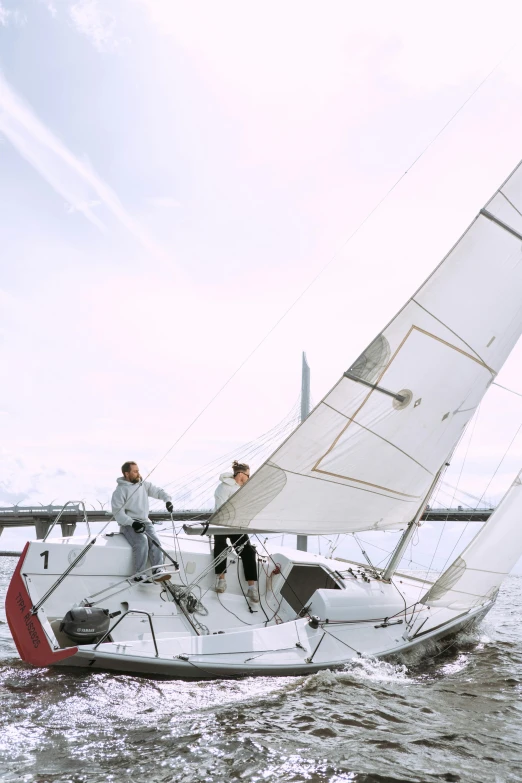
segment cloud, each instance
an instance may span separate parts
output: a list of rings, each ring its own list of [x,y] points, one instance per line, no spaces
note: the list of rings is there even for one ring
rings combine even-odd
[[[68,203],[65,205],[67,214],[73,214],[77,212],[82,212],[86,209],[91,209],[101,205],[102,204],[101,200],[93,199],[76,206]]]
[[[39,0],[40,4],[45,5],[45,6],[50,14],[53,18],[56,18],[58,11],[55,5],[52,1],[53,0]]]
[[[26,14],[18,9],[7,9],[0,0],[0,26],[7,27],[12,20],[16,27],[22,27],[26,25],[28,20],[27,14]]]
[[[149,203],[153,205],[161,207],[176,208],[181,206],[181,202],[171,197],[153,197],[148,199]]]
[[[14,10],[12,14],[16,27],[22,27],[26,25],[28,20],[27,14],[23,13],[18,10]]]
[[[92,211],[93,201],[104,206],[147,251],[164,260],[167,256],[145,232],[137,222],[124,208],[115,192],[99,177],[88,163],[74,155],[68,148],[38,117],[19,95],[13,89],[0,71],[0,130],[17,150],[66,201],[71,206],[71,210],[80,212],[94,225],[101,230],[105,230],[104,222]]]
[[[75,496],[75,490],[70,486],[77,482],[77,477],[57,464],[46,448],[46,456],[50,456],[51,464],[45,465],[38,459],[30,465],[23,462],[12,452],[0,447],[0,505],[33,504],[40,503],[42,498],[45,504],[50,503],[54,498],[71,497],[70,492]]]
[[[34,484],[33,480],[25,475],[25,465],[15,455],[2,448],[0,451],[0,462],[2,478],[0,481],[0,505],[15,505],[38,493],[38,491]]]
[[[115,36],[115,26],[116,22],[115,17],[100,7],[98,0],[78,0],[69,10],[70,17],[74,25],[78,31],[91,41],[95,48],[101,51],[113,50],[119,46],[119,42]]]
[[[10,506],[19,504],[30,496],[34,490],[32,488],[26,491],[10,491],[6,485],[2,483],[0,486],[0,503]]]

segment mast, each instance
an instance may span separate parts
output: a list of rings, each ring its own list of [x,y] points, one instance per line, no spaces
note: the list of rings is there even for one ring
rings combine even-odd
[[[445,461],[437,473],[414,518],[408,525],[391,556],[390,560],[382,575],[383,580],[390,581],[395,572],[410,541],[417,529],[427,503],[434,490],[443,470],[448,463]]]
[[[301,395],[301,407],[300,422],[302,423],[308,416],[310,412],[310,369],[306,358],[306,354],[303,350],[302,357],[302,372]],[[307,536],[301,535],[297,535],[297,549],[301,551],[307,551]]]

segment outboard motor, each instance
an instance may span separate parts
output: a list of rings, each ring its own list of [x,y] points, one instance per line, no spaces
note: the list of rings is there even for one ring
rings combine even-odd
[[[60,631],[67,635],[73,641],[78,644],[92,644],[97,642],[108,632],[110,625],[110,619],[109,610],[96,607],[76,607],[67,612],[60,625]]]

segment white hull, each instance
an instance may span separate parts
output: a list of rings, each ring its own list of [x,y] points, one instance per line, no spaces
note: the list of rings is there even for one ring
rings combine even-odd
[[[262,663],[249,663],[237,656],[225,656],[230,659],[219,661],[219,654],[214,655],[210,661],[208,656],[189,655],[189,660],[185,661],[160,656],[156,658],[153,651],[144,649],[140,654],[130,654],[124,655],[92,649],[79,649],[77,654],[56,665],[61,665],[183,679],[210,679],[257,676],[297,676],[309,675],[325,669],[340,669],[359,656],[354,654],[336,658],[334,651],[326,645],[320,661],[308,664],[301,660],[285,660],[285,656],[280,655],[280,660]],[[382,652],[372,654],[371,657],[384,659],[402,657],[415,650],[421,653],[432,648],[434,643],[454,636],[463,630],[469,630],[473,625],[481,620],[490,609],[492,605],[470,613],[409,642],[398,644]]]
[[[234,556],[229,558],[226,594],[217,596],[208,539],[161,537],[164,548],[180,563],[180,571],[171,579],[178,591],[177,597],[163,585],[140,585],[132,582],[131,550],[122,535],[102,536],[32,617],[28,609],[36,605],[79,553],[85,542],[77,538],[31,542],[23,555],[8,594],[7,607],[10,626],[22,658],[36,665],[61,665],[176,678],[212,678],[266,675],[301,675],[342,666],[361,656],[384,658],[400,656],[454,634],[480,620],[492,606],[491,600],[464,612],[446,608],[432,608],[418,602],[432,583],[398,573],[391,584],[384,582],[363,566],[289,549],[258,547],[260,604],[249,604],[244,595],[247,590]],[[110,637],[99,645],[88,644],[77,647],[59,631],[61,620],[73,606],[82,604],[101,607],[113,613]],[[194,613],[187,612],[186,599],[178,597],[190,582],[192,595],[201,599]]]

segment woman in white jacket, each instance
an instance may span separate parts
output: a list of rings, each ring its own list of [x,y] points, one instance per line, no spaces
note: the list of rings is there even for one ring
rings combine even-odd
[[[214,540],[214,558],[218,558],[221,553],[227,548],[227,537],[241,558],[248,587],[247,598],[253,602],[259,602],[259,594],[257,584],[257,567],[255,550],[250,543],[249,537],[245,534],[239,535],[215,535]],[[215,506],[216,510],[249,480],[251,470],[247,464],[234,461],[231,472],[227,472],[220,475],[220,483],[215,492]],[[226,589],[226,578],[227,560],[225,558],[215,566],[216,577],[216,593],[224,593]]]

